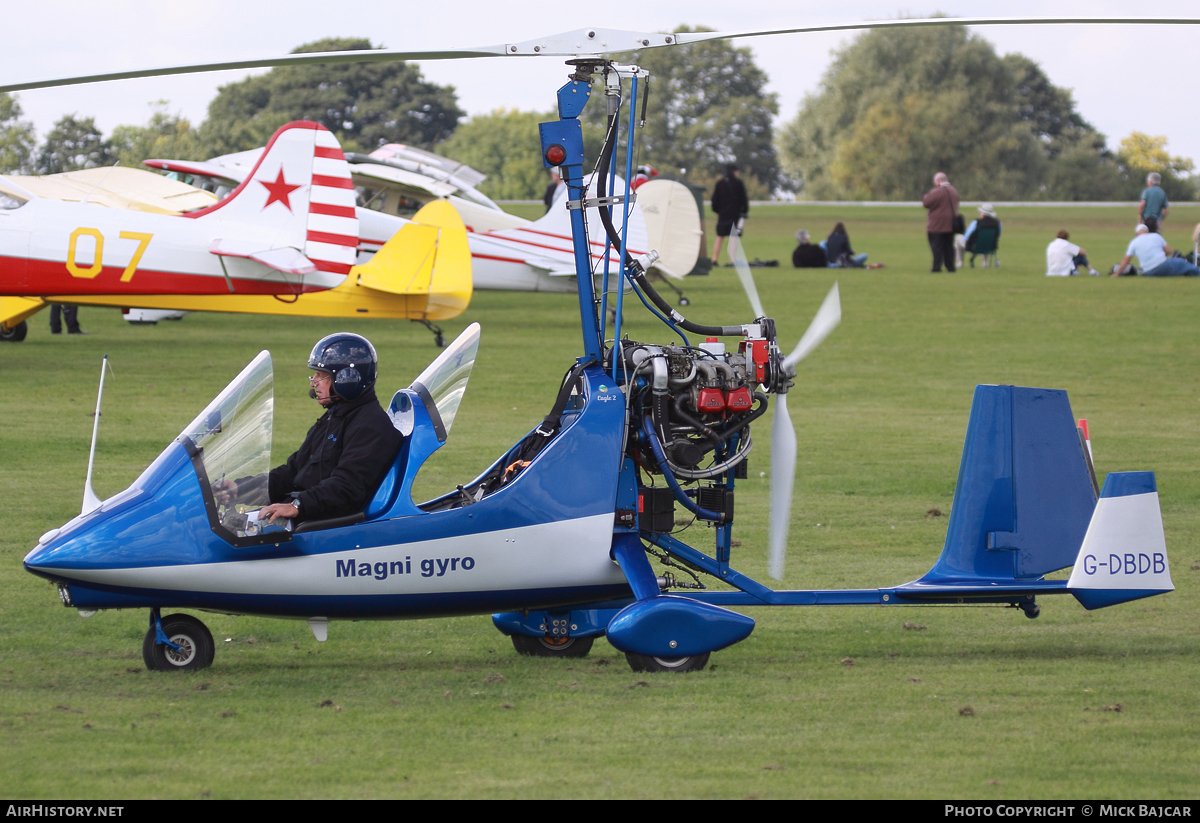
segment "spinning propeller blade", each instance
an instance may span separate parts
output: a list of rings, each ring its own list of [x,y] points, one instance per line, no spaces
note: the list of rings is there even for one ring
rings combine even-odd
[[[786,392],[776,395],[776,407],[772,433],[771,459],[769,541],[769,574],[776,580],[782,579],[784,572],[792,495],[794,486],[797,449],[797,438],[787,409]],[[785,368],[792,368],[811,353],[840,323],[841,315],[838,284],[835,282],[794,351],[783,360]]]
[[[791,354],[784,359],[784,368],[792,368],[811,353],[837,326],[841,319],[840,297],[838,284],[835,282],[810,325]]]
[[[729,243],[730,255],[743,288],[747,295],[755,318],[764,317],[765,313],[741,242],[741,236],[742,220],[729,236]]]

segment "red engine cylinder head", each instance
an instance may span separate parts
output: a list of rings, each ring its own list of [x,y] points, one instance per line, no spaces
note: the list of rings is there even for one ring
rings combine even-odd
[[[742,386],[727,393],[725,400],[725,404],[727,409],[734,412],[741,412],[750,410],[753,405],[753,396],[748,387]]]
[[[724,394],[722,390],[718,388],[702,388],[699,392],[697,403],[697,411],[704,413],[715,413],[723,411],[726,407],[726,402]]]

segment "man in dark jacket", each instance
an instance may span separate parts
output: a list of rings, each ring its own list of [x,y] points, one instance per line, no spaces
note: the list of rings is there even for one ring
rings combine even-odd
[[[310,380],[310,393],[327,411],[310,429],[301,448],[266,476],[270,504],[261,510],[260,519],[311,521],[351,515],[364,509],[395,458],[404,439],[378,401],[373,388],[376,379],[377,355],[368,340],[355,334],[341,333],[327,336],[315,345],[307,365],[315,371]]]
[[[712,259],[714,266],[718,265],[719,255],[723,238],[729,237],[737,221],[748,214],[749,206],[748,197],[744,183],[737,177],[738,167],[734,164],[729,164],[726,168],[726,175],[715,184],[711,205],[717,215],[716,238]]]

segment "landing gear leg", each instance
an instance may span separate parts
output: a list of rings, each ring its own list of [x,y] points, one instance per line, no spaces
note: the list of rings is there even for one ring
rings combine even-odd
[[[679,298],[678,303],[681,307],[690,305],[690,300],[684,295],[683,291],[674,285],[669,278],[657,272],[653,272],[656,280],[664,284],[676,294]]]
[[[426,327],[435,336],[434,341],[436,346],[440,348],[445,347],[445,341],[443,329],[427,320],[414,320],[413,322],[419,323]]]

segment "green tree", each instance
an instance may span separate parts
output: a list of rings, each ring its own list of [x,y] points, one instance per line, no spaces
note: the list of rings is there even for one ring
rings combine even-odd
[[[327,64],[279,67],[267,73],[223,86],[210,104],[206,121],[200,126],[200,137],[209,156],[262,147],[278,127],[291,120],[304,119],[317,121],[336,134],[347,150],[371,150],[391,141],[428,147],[451,135],[464,113],[459,109],[453,87],[425,82],[417,66],[401,62]],[[327,38],[300,46],[293,53],[372,49],[370,41],[363,38]]]
[[[140,168],[143,161],[152,158],[162,158],[182,160],[201,160],[206,158],[197,132],[188,121],[177,114],[173,115],[167,112],[168,101],[161,100],[151,105],[154,110],[147,124],[143,126],[120,125],[114,129],[110,140],[112,152],[123,167]]]
[[[88,168],[111,165],[114,161],[111,155],[110,146],[94,123],[94,117],[78,118],[74,113],[63,117],[56,122],[38,152],[36,163],[36,173],[43,175]]]
[[[963,197],[973,199],[1081,199],[1078,192],[1087,189],[1088,199],[1114,195],[1119,174],[1113,158],[1104,148],[1104,138],[1075,111],[1070,92],[1054,86],[1036,63],[1019,54],[1000,57],[988,42],[959,26],[870,31],[839,51],[823,79],[819,93],[807,96],[797,117],[782,130],[780,144],[784,170],[802,182],[804,193],[815,199],[917,199],[930,187],[933,172],[945,170]]]
[[[1170,200],[1188,201],[1197,197],[1197,185],[1192,173],[1195,167],[1191,159],[1169,156],[1166,136],[1152,136],[1135,131],[1121,141],[1117,153],[1117,159],[1125,174],[1125,199],[1138,199],[1145,186],[1146,176],[1152,172],[1160,173],[1161,185]]]
[[[8,94],[0,94],[0,173],[20,173],[30,169],[36,142],[36,131],[32,122],[20,120],[22,111],[16,97]]]
[[[541,199],[549,179],[542,162],[538,123],[556,119],[552,112],[530,112],[506,109],[499,109],[488,114],[474,116],[459,126],[452,137],[437,147],[439,153],[463,163],[488,176],[479,188],[484,194],[496,199]]]
[[[774,142],[772,119],[778,112],[777,96],[764,90],[769,78],[754,62],[750,48],[734,48],[729,42],[721,39],[674,48],[659,48],[636,52],[623,61],[649,70],[649,104],[646,123],[635,136],[635,163],[653,163],[661,172],[674,174],[685,168],[692,182],[711,183],[721,176],[727,163],[737,163],[752,196],[763,197],[783,182]],[[598,85],[584,117],[591,134],[602,135],[606,112]],[[679,26],[676,32],[709,30]],[[627,126],[624,116],[619,128]]]

